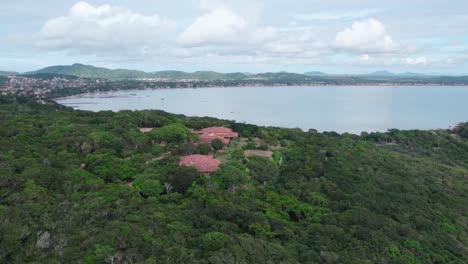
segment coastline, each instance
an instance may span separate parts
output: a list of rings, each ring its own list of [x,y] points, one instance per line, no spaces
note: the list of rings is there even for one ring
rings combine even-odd
[[[166,92],[162,93],[162,91],[174,90],[175,93],[185,91],[191,94],[207,93],[212,94],[208,90],[197,92],[194,90],[200,90],[219,87],[207,86],[209,87],[184,87],[172,88],[164,87],[160,88],[130,89],[120,89],[98,92],[83,93],[69,96],[51,99],[56,103],[61,105],[83,111],[92,111],[96,112],[106,110],[117,112],[124,109],[139,111],[146,109],[156,109],[171,113],[194,117],[209,116],[214,118],[239,122],[245,122],[259,126],[288,128],[290,129],[299,127],[301,130],[306,131],[311,128],[316,129],[321,132],[330,131],[336,131],[339,133],[347,133],[359,135],[362,132],[384,132],[394,128],[401,130],[422,130],[426,131],[437,130],[445,130],[455,126],[459,123],[465,122],[466,117],[458,115],[454,116],[451,115],[447,116],[447,122],[425,123],[427,124],[417,122],[412,126],[396,123],[380,124],[383,123],[369,117],[364,113],[363,118],[367,119],[368,123],[358,127],[352,124],[347,128],[340,125],[325,126],[318,120],[314,121],[308,120],[303,122],[298,122],[291,124],[287,124],[283,122],[269,122],[275,118],[274,115],[261,116],[271,120],[267,122],[247,116],[240,111],[235,111],[235,114],[222,111],[218,113],[208,113],[201,110],[179,111],[170,106],[179,104],[170,97],[166,97]],[[254,94],[263,94],[261,87],[265,89],[285,88],[282,93],[293,93],[292,89],[299,88],[304,88],[301,90],[295,90],[300,93],[310,91],[306,85],[286,86],[244,86],[222,87],[221,88],[232,88],[233,94],[244,94],[244,90],[235,92],[235,88],[258,88]],[[98,105],[104,102],[112,102],[114,99],[116,103],[126,101],[132,102],[138,100],[136,105],[118,109],[112,107],[108,109],[97,106],[85,106],[88,105]],[[148,97],[153,98],[148,100],[158,100],[163,97],[166,98],[165,103],[156,103],[157,106],[146,105],[142,100],[148,99],[135,99]],[[352,91],[341,85],[333,85],[322,86],[316,85],[309,88],[311,89],[322,87],[321,91],[328,91],[327,87],[334,87],[341,88],[341,91]],[[444,91],[440,86],[417,86],[418,88],[413,88],[412,91],[425,92],[425,87],[432,88],[428,90]],[[371,85],[363,86],[347,86],[351,89],[361,87],[368,91],[374,90]],[[200,105],[196,99],[190,109],[203,109],[204,105]],[[397,85],[387,86],[380,85],[375,87],[391,91]],[[399,86],[400,88],[396,90],[404,92],[407,87],[411,92],[411,87]],[[362,116],[363,113],[359,111],[355,113],[348,113],[354,116]],[[465,94],[464,89],[460,90],[456,87],[451,89]],[[299,113],[293,111],[292,115],[295,116]],[[225,94],[221,89],[217,93]],[[316,109],[311,109],[312,112],[320,111]],[[458,96],[458,98],[463,98],[466,96]],[[186,91],[191,88],[193,91]],[[157,92],[161,89],[161,93]]]
[[[188,87],[165,87],[143,88],[121,89],[113,89],[104,91],[100,91],[84,92],[68,96],[54,97],[49,97],[45,98],[53,101],[60,100],[71,98],[76,98],[80,95],[89,94],[103,94],[107,93],[125,91],[164,90],[196,89],[221,88],[221,89],[226,88],[277,88],[288,87],[292,88],[297,87],[352,87],[350,88],[359,87],[374,87],[378,88],[383,87],[401,87],[405,86],[412,87],[441,87],[445,86],[450,87],[468,87],[468,83],[466,84],[395,84],[329,84],[319,84],[316,83],[312,84],[293,84],[289,85],[283,84],[276,84],[268,85],[264,84],[250,85],[238,85],[226,86],[218,85],[210,86]]]

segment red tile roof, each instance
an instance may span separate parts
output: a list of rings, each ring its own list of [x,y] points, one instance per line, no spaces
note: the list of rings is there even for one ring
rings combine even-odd
[[[238,133],[232,131],[232,129],[224,127],[209,127],[201,130],[197,130],[193,131],[195,133],[199,135],[201,141],[209,143],[213,140],[217,138],[221,140],[225,144],[229,144],[231,138],[235,138],[239,137]]]
[[[193,166],[197,168],[200,172],[205,173],[212,173],[218,171],[220,163],[220,160],[216,159],[211,156],[203,155],[189,155],[191,156],[186,156],[182,157],[178,164],[181,166]]]
[[[143,133],[147,133],[151,132],[154,128],[140,128],[140,132]]]

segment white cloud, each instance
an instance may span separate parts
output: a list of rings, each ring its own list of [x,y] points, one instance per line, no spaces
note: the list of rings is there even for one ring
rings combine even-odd
[[[190,0],[195,4],[192,8],[197,15],[186,28],[177,28],[173,20],[157,15],[137,13],[128,8],[109,5],[93,5],[86,2],[78,2],[70,8],[69,12],[61,16],[47,20],[40,31],[31,35],[22,34],[22,43],[26,43],[47,52],[38,54],[71,58],[75,61],[85,58],[117,62],[171,65],[177,64],[216,65],[247,64],[251,66],[264,64],[277,65],[330,65],[334,67],[348,67],[352,66],[381,68],[383,67],[422,68],[427,65],[466,63],[457,57],[440,60],[426,49],[421,49],[421,44],[416,42],[415,48],[408,45],[408,40],[397,43],[379,20],[371,18],[356,21],[340,31],[337,25],[348,24],[343,20],[367,17],[367,11],[357,12],[348,12],[320,13],[301,15],[289,15],[288,22],[262,20],[261,8],[243,8],[258,0]],[[306,21],[325,20],[332,23],[323,23],[319,26],[301,24]],[[338,24],[331,20],[342,20]]]
[[[306,13],[297,14],[299,13],[291,13],[286,15],[292,18],[301,21],[326,21],[339,20],[360,19],[371,15],[376,13],[381,11],[380,10],[374,9],[367,9],[365,10],[356,10],[340,12],[328,12]]]
[[[393,39],[387,32],[384,25],[377,19],[371,18],[354,22],[351,27],[346,28],[336,34],[334,42],[337,47],[353,51],[363,51],[371,53],[386,52],[391,52],[396,50],[398,46]]]
[[[318,54],[316,53],[324,51],[327,49],[327,45],[322,41],[318,40],[318,38],[309,30],[305,30],[303,31],[285,32],[281,32],[276,40],[265,43],[264,47],[263,47],[265,51],[278,54],[279,53],[287,54],[288,53],[296,53],[302,56],[306,56],[311,53]]]
[[[411,58],[406,58],[405,60],[406,64],[411,65],[420,65],[424,66],[428,64],[428,60],[427,57],[421,56],[423,57]]]
[[[361,55],[359,58],[360,61],[363,62],[368,62],[372,59],[371,58],[368,54],[363,54],[365,55]]]
[[[261,28],[256,26],[245,18],[227,8],[217,8],[197,18],[179,37],[179,41],[182,45],[187,46],[219,45],[242,44],[258,44],[275,38],[276,32],[272,27],[265,27]]]
[[[35,45],[40,48],[50,50],[70,50],[83,53],[92,53],[100,50],[104,51],[108,49],[128,49],[143,50],[147,51],[151,47],[157,45],[161,38],[162,33],[175,28],[175,24],[172,20],[156,15],[143,15],[122,7],[115,7],[108,5],[94,6],[84,1],[74,4],[67,15],[55,18],[47,21],[39,32],[35,36]]]
[[[224,8],[226,7],[225,4],[218,2],[220,1],[214,0],[192,0],[193,3],[198,9],[206,11],[209,11],[220,8]]]

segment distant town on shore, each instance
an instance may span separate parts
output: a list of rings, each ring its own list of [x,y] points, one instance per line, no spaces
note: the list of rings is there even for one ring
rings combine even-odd
[[[81,64],[74,64],[69,66],[53,66],[30,72],[23,73],[0,71],[0,94],[33,95],[43,98],[69,96],[83,93],[122,90],[137,89],[193,88],[202,87],[234,87],[267,86],[364,86],[368,85],[377,86],[464,86],[468,85],[468,76],[443,76],[427,75],[409,72],[398,74],[386,71],[379,71],[372,73],[360,75],[334,75],[315,71],[302,74],[285,72],[250,74],[252,73],[222,73],[210,71],[199,71],[191,73],[179,71],[162,71],[150,73],[135,70],[115,69],[110,69]]]

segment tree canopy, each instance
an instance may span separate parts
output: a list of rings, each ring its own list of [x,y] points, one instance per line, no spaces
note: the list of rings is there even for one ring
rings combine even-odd
[[[75,110],[58,105],[51,101],[39,102],[30,97],[0,96],[0,263],[351,263],[467,263],[468,220],[468,141],[463,131],[466,123],[452,130],[391,130],[385,133],[364,133],[360,135],[306,132],[296,129],[263,127],[210,118],[195,118],[155,111],[88,112]],[[189,130],[208,126],[226,126],[255,141],[274,149],[273,159],[243,156],[243,141],[235,141],[214,156],[222,161],[220,171],[210,176],[201,175],[195,167],[178,166],[182,145],[191,143]],[[155,127],[154,133],[144,134],[137,132],[139,127]],[[186,145],[185,151],[195,151],[192,145]],[[159,140],[168,141],[160,146]]]

